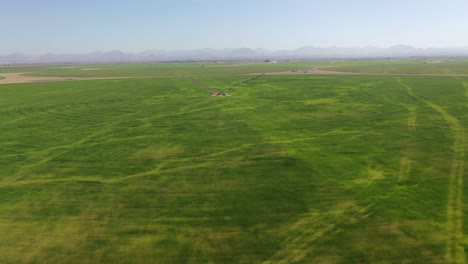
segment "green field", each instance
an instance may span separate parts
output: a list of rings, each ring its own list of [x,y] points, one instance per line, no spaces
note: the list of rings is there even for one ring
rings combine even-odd
[[[468,218],[462,217],[468,206],[464,182],[466,177],[465,130],[468,126],[468,77],[287,75],[251,77],[242,74],[303,69],[317,65],[342,66],[340,70],[399,73],[445,73],[448,66],[451,72],[468,72],[468,62],[456,61],[453,65],[398,62],[401,67],[384,61],[368,62],[328,62],[231,65],[184,64],[162,65],[93,65],[80,68],[41,67],[23,68],[0,68],[0,72],[28,72],[32,75],[89,77],[102,76],[160,77],[145,78],[0,85],[0,263],[466,263],[464,249],[468,244]],[[225,89],[231,97],[216,97],[181,75],[190,75],[217,90]]]
[[[387,66],[396,64],[403,64],[407,65],[420,64],[420,61],[402,60],[393,62],[378,60],[372,61],[325,61],[303,62],[284,62],[275,64],[263,63],[214,63],[210,62],[202,63],[184,63],[150,64],[136,64],[84,65],[63,65],[36,67],[0,67],[0,73],[13,72],[27,73],[27,75],[38,76],[77,77],[100,77],[104,76],[117,77],[151,77],[168,76],[170,77],[191,74],[189,75],[206,75],[210,76],[225,75],[234,75],[255,73],[288,71],[299,70],[307,70],[314,66],[338,67],[343,66],[350,67]]]
[[[363,64],[353,63],[345,65],[339,65],[344,67],[337,67],[333,70],[350,72],[373,73],[403,74],[468,74],[468,60],[456,59],[458,60],[414,60],[400,61],[374,62],[374,64]]]
[[[28,72],[33,76],[86,77],[97,77],[101,76],[120,77],[148,77],[167,76],[172,77],[186,74],[195,75],[208,75],[212,76],[221,75],[235,75],[259,72],[284,71],[298,70],[315,65],[331,65],[330,62],[303,63],[299,62],[292,62],[288,63],[280,63],[276,64],[256,63],[243,64],[229,63],[224,64],[208,63],[192,63],[182,64],[178,63],[170,64],[133,64],[127,65],[123,64],[103,65],[71,66],[28,67],[8,68],[4,68],[2,72]]]

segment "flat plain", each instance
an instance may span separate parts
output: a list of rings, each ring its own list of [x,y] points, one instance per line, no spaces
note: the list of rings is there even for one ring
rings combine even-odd
[[[468,192],[465,187],[468,114],[468,77],[426,76],[393,76],[389,74],[468,74],[468,61],[460,60],[432,63],[412,61],[288,62],[273,64],[216,64],[210,63],[134,65],[100,65],[0,68],[0,73],[25,73],[30,76],[53,77],[125,77],[125,79],[56,81],[0,85],[0,263],[465,263],[468,227],[464,213],[468,208]],[[269,72],[307,71],[313,67],[330,67],[335,71],[388,74],[383,75],[262,75]],[[231,95],[219,98],[191,80],[188,76],[218,91]]]

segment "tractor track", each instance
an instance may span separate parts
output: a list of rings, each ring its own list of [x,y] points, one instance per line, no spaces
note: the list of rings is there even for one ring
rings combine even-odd
[[[219,92],[205,84],[190,76],[185,75],[184,77],[192,81],[192,83],[205,89],[209,91],[213,96],[219,95]]]
[[[449,184],[447,210],[447,227],[448,235],[445,258],[450,263],[466,263],[464,248],[463,219],[463,187],[465,151],[465,132],[463,127],[457,118],[451,115],[444,108],[414,94],[411,87],[402,82],[400,78],[397,78],[397,82],[403,87],[405,88],[410,96],[422,102],[440,114],[448,125],[452,133],[453,141],[453,156],[449,179]]]

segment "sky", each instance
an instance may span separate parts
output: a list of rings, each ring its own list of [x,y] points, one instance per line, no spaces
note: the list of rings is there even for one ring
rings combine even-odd
[[[399,44],[406,44],[421,48],[434,47],[453,47],[468,46],[468,0],[296,0],[292,1],[274,0],[123,0],[0,0],[0,54],[19,53],[39,54],[46,53],[83,53],[97,51],[119,50],[127,52],[139,52],[147,50],[186,50],[208,48],[261,48],[274,50],[295,49],[303,46],[336,47],[363,47],[367,46],[386,47]]]

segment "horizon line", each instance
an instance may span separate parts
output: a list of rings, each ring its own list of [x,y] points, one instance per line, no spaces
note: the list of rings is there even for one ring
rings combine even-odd
[[[421,50],[438,49],[459,49],[461,48],[468,49],[468,44],[465,46],[441,46],[419,47],[408,44],[396,44],[383,47],[384,46],[375,46],[371,45],[363,46],[339,46],[335,45],[327,46],[322,46],[306,45],[291,49],[271,49],[259,47],[254,48],[245,46],[237,47],[211,48],[208,47],[204,48],[182,49],[146,49],[138,51],[130,51],[122,49],[116,49],[110,48],[106,50],[81,51],[73,52],[74,51],[58,52],[30,53],[23,51],[15,51],[7,53],[0,54],[0,56],[5,56],[17,54],[26,55],[43,55],[54,54],[58,55],[73,54],[86,54],[99,53],[120,52],[130,54],[135,54],[149,52],[176,52],[195,51],[212,50],[216,51],[229,50],[237,50],[246,49],[255,51],[256,50],[263,50],[272,52],[287,51],[296,51],[303,48],[331,49],[333,48],[340,49],[388,49],[398,47],[403,47]]]

